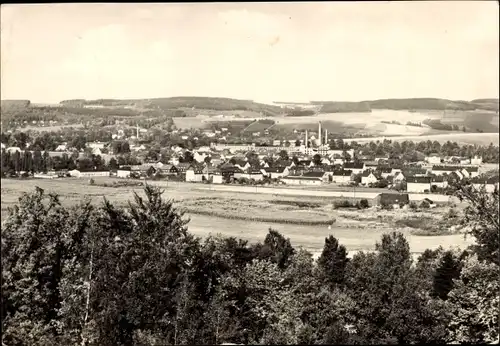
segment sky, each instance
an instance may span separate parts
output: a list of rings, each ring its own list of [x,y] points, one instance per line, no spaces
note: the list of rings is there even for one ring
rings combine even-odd
[[[497,1],[421,1],[415,2],[222,3],[118,4],[57,4],[1,5],[1,99],[28,99],[33,102],[54,103],[66,99],[118,98],[123,99],[186,96],[228,97],[266,102],[279,101],[289,102],[326,101],[356,101],[386,98],[431,97],[464,100],[479,98],[497,98],[499,93],[499,7]]]

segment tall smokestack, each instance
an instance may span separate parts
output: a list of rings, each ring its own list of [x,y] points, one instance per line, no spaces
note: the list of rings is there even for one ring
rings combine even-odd
[[[329,130],[325,129],[325,136],[324,141],[327,146],[328,144],[328,131]]]
[[[321,121],[319,121],[318,134],[319,138],[318,139],[319,146],[323,145],[322,144],[322,136]]]
[[[139,138],[139,128],[137,123],[136,125],[136,136],[138,140]]]
[[[305,141],[305,145],[306,151],[307,153],[308,143],[308,130],[306,130]]]

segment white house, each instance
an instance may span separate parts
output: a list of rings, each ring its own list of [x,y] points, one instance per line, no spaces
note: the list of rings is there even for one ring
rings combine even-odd
[[[437,176],[431,178],[431,188],[434,186],[438,188],[445,188],[448,186],[448,182],[446,178],[443,176]]]
[[[212,183],[215,184],[223,184],[224,181],[222,173],[220,170],[218,170],[214,172],[212,176]]]
[[[322,157],[321,164],[326,165],[331,165],[331,160],[326,157],[324,157],[323,159]]]
[[[57,146],[55,150],[56,151],[66,151],[67,149],[67,145],[65,144],[61,144]]]
[[[431,188],[431,178],[429,177],[408,177],[407,180],[407,192],[410,193],[422,193],[426,191],[430,192]]]
[[[401,172],[399,172],[395,174],[393,180],[394,183],[400,183],[404,181],[406,179],[403,173]]]
[[[102,154],[102,153],[100,149],[101,148],[96,147],[94,148],[92,148],[92,154],[97,156],[101,156]]]
[[[496,190],[494,189],[499,187],[498,177],[494,178],[486,179],[474,179],[473,182],[473,186],[478,190],[484,187],[487,193],[492,193]]]
[[[437,154],[430,154],[429,156],[425,157],[425,161],[429,163],[429,164],[438,165],[441,163],[441,157]]]
[[[474,178],[478,176],[479,174],[478,167],[466,167],[461,170],[462,175],[467,178]]]
[[[377,182],[379,179],[375,176],[376,175],[372,172],[367,171],[363,173],[361,179],[361,184],[366,185],[372,184]]]
[[[344,169],[349,170],[350,170],[354,173],[352,174],[357,174],[361,173],[365,170],[365,166],[364,163],[353,163],[349,162],[344,164]]]
[[[103,149],[105,147],[105,143],[101,142],[90,142],[85,145],[88,147],[94,149],[94,148]]]
[[[261,172],[266,176],[267,176],[272,179],[280,178],[286,176],[290,174],[289,169],[288,167],[275,167],[271,168],[265,168],[261,169]]]
[[[186,173],[185,178],[186,182],[199,182],[203,181],[203,172],[201,168],[197,167],[195,167],[191,165],[186,171]]]
[[[121,168],[117,169],[117,177],[120,178],[129,178],[131,173],[131,169],[129,168]]]
[[[68,172],[72,177],[83,178],[103,177],[109,177],[110,175],[110,171],[82,171],[75,169]]]
[[[352,177],[352,171],[348,170],[340,170],[338,171],[333,171],[331,174],[331,178],[333,183],[344,184],[346,184],[350,182]]]
[[[288,185],[314,185],[318,186],[322,184],[323,183],[321,178],[315,177],[294,176],[288,176],[280,179],[282,182]]]
[[[242,172],[238,174],[238,178],[245,178],[250,180],[252,179],[256,181],[260,181],[263,180],[264,175],[263,174],[260,170],[248,168],[244,170],[242,170]],[[236,179],[236,175],[235,173],[235,177]]]
[[[474,165],[481,165],[482,163],[482,158],[477,156],[478,155],[474,156],[471,160],[471,164]]]

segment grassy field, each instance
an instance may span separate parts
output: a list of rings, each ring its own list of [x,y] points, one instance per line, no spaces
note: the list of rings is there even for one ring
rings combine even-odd
[[[165,197],[174,201],[176,205],[187,212],[185,216],[191,220],[188,225],[190,232],[201,237],[218,234],[246,239],[251,242],[263,241],[270,226],[290,238],[294,246],[302,246],[317,255],[323,247],[325,237],[333,235],[352,252],[372,250],[383,233],[396,230],[403,232],[408,240],[412,252],[421,253],[426,249],[441,246],[447,248],[457,246],[464,247],[471,242],[459,234],[451,234],[445,229],[433,228],[429,225],[436,226],[448,211],[448,207],[416,212],[406,210],[384,211],[372,208],[361,211],[354,209],[333,209],[335,199],[322,197],[301,197],[238,193],[231,192],[198,190],[199,184],[161,182],[157,184],[163,188]],[[2,218],[6,217],[8,208],[17,203],[21,193],[34,191],[34,187],[38,186],[49,192],[55,192],[61,196],[61,202],[67,205],[74,205],[80,202],[83,197],[88,197],[95,203],[101,203],[104,197],[119,205],[124,205],[133,198],[133,192],[143,195],[142,187],[109,187],[110,183],[118,179],[97,178],[94,185],[90,185],[87,179],[76,179],[58,180],[20,180],[1,179],[1,196]],[[414,219],[425,219],[424,223]],[[108,187],[100,186],[108,183]]]
[[[359,143],[374,141],[382,141],[385,139],[401,142],[406,140],[419,142],[420,141],[428,141],[426,140],[436,141],[443,143],[447,141],[454,141],[460,144],[467,144],[488,145],[491,143],[498,146],[500,141],[498,133],[464,133],[456,132],[458,133],[445,134],[414,136],[383,137],[373,137],[344,139],[345,142],[350,142],[355,141]]]
[[[35,126],[29,125],[24,128],[25,131],[30,130],[44,132],[55,131],[53,132],[59,131],[64,128],[82,128],[84,124],[74,124],[70,125],[66,125],[48,126],[43,126],[45,127],[39,126]]]

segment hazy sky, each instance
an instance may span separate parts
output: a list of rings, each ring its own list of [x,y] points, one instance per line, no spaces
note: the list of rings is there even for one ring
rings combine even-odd
[[[467,100],[486,97],[499,97],[499,7],[497,1],[441,1],[435,2],[268,3],[194,4],[72,4],[1,5],[1,99],[29,99],[33,102],[54,102],[74,98],[144,98],[182,96],[216,96],[271,101],[339,100],[350,101],[382,98],[437,97]]]

